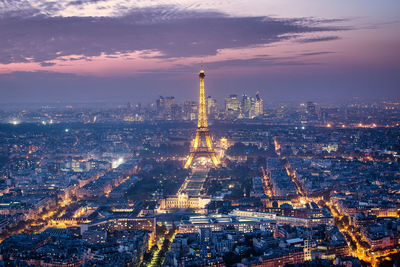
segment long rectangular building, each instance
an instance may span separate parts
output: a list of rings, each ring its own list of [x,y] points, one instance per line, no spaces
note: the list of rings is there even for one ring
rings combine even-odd
[[[234,216],[228,215],[214,215],[208,216],[202,215],[204,216],[192,216],[187,220],[183,220],[179,226],[179,233],[197,233],[200,229],[205,228],[209,228],[213,231],[220,231],[227,228],[233,228],[237,231],[246,233],[251,232],[255,229],[267,228],[271,228],[271,221],[266,220],[250,219],[242,218]]]
[[[258,220],[262,219],[274,221],[277,223],[288,224],[295,226],[299,226],[310,227],[317,226],[321,224],[334,225],[334,217],[306,217],[284,216],[278,215],[274,213],[255,212],[249,211],[235,210],[230,213],[230,215],[235,216],[239,216],[244,218],[253,219],[258,219]]]

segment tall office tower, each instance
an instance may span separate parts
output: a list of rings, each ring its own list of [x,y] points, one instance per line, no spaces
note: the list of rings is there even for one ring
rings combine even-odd
[[[257,91],[254,104],[254,114],[256,117],[259,116],[263,115],[264,111],[263,110],[263,100],[260,96],[258,91]]]
[[[175,97],[171,96],[165,98],[165,114],[164,114],[167,118],[171,119],[172,117],[172,108],[175,103]]]
[[[301,103],[298,108],[297,111],[297,112],[299,115],[299,116],[301,123],[306,124],[307,122],[307,116],[306,105],[305,103]]]
[[[250,118],[254,117],[252,110],[254,110],[254,100],[245,94],[242,96],[241,109],[242,115],[246,118]]]
[[[186,101],[184,102],[183,113],[184,113],[183,116],[184,120],[196,120],[197,117],[198,107],[197,103],[193,101]]]
[[[197,157],[209,157],[214,165],[219,168],[220,162],[216,155],[210,135],[208,125],[206,109],[206,105],[204,83],[205,74],[202,66],[199,74],[200,80],[200,93],[199,100],[198,119],[198,123],[196,132],[196,136],[191,147],[190,154],[185,165],[185,169],[186,168],[190,167],[194,158]]]
[[[156,111],[157,115],[160,115],[164,113],[165,107],[165,102],[164,97],[160,96],[159,99],[156,100]]]
[[[226,98],[225,99],[225,114],[229,117],[237,118],[240,115],[241,103],[237,95],[233,94]]]
[[[282,105],[277,109],[276,113],[277,117],[281,119],[285,117],[286,113],[286,108],[288,108],[284,105]]]
[[[308,103],[307,101],[307,107],[306,111],[308,119],[313,120],[317,119],[318,117],[316,111],[316,106],[314,102],[309,101]]]
[[[181,106],[177,104],[173,104],[171,107],[171,119],[174,120],[181,120],[182,118],[182,108]]]
[[[215,118],[217,116],[218,112],[218,110],[217,101],[210,96],[208,96],[207,99],[207,115],[212,118]]]

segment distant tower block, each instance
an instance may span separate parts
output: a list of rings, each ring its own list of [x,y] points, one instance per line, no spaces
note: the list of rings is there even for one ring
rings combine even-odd
[[[220,162],[216,155],[210,135],[208,126],[207,117],[206,101],[205,97],[204,82],[205,74],[202,66],[199,74],[200,80],[200,93],[199,100],[198,119],[198,123],[196,132],[196,136],[194,140],[190,150],[190,154],[185,165],[185,168],[189,168],[192,163],[194,158],[199,157],[209,157],[214,165],[216,167],[220,167]]]

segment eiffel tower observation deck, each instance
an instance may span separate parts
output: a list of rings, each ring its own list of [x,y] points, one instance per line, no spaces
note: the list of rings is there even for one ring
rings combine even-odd
[[[185,168],[189,168],[195,158],[200,157],[206,157],[210,158],[215,167],[220,167],[220,161],[216,155],[210,135],[208,125],[206,109],[206,105],[204,84],[205,74],[204,70],[202,65],[199,75],[200,81],[200,94],[199,99],[198,120],[196,134],[196,136],[193,142],[190,150],[190,154],[185,164]]]

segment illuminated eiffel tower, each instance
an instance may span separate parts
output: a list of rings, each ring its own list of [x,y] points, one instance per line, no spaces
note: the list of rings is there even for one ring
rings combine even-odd
[[[205,74],[202,65],[201,70],[199,74],[200,80],[200,93],[199,100],[198,119],[198,123],[196,132],[196,136],[194,140],[190,150],[190,154],[185,165],[185,168],[189,168],[192,163],[193,159],[197,157],[209,157],[214,165],[219,168],[220,162],[216,155],[210,135],[208,126],[206,110],[204,83]]]

